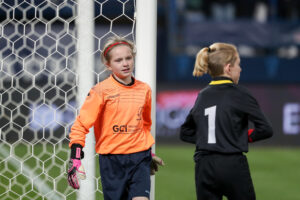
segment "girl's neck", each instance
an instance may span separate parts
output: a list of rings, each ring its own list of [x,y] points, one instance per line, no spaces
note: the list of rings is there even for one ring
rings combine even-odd
[[[112,74],[114,79],[115,79],[119,82],[124,85],[131,85],[133,81],[132,77],[131,76],[124,78],[126,79],[121,79],[117,76],[114,74]]]

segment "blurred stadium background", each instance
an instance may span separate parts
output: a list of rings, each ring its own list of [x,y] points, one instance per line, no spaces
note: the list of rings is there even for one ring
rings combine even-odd
[[[275,135],[269,140],[250,145],[248,156],[258,200],[300,200],[300,156],[300,52],[300,0],[158,0],[157,5],[157,93],[156,126],[157,154],[163,158],[167,165],[159,171],[156,177],[156,199],[185,200],[195,199],[193,156],[193,146],[182,143],[178,138],[178,130],[193,104],[198,92],[210,81],[208,76],[198,79],[191,77],[196,52],[201,48],[209,45],[214,42],[229,42],[236,45],[240,53],[242,70],[240,84],[245,85],[258,100],[263,110],[273,124]],[[75,20],[77,14],[76,1],[68,0],[0,0],[0,114],[0,199],[76,199],[76,193],[67,186],[65,170],[69,154],[68,144],[68,133],[78,111],[76,62],[77,57]],[[133,27],[135,1],[131,0],[95,0],[94,18],[95,22],[94,47],[95,64],[93,72],[95,82],[101,81],[108,75],[99,57],[102,47],[102,41],[113,34],[122,35],[130,39],[135,39]],[[102,199],[100,178],[98,173],[94,180],[96,184],[95,195],[97,199]]]
[[[198,79],[192,77],[195,55],[202,47],[208,46],[214,42],[227,42],[235,44],[238,48],[241,58],[241,65],[242,69],[240,83],[248,88],[255,97],[271,122],[275,132],[271,139],[250,145],[248,156],[250,166],[257,195],[257,199],[262,200],[274,199],[279,200],[293,200],[300,199],[300,191],[298,187],[300,183],[300,170],[295,167],[300,165],[299,151],[300,139],[300,57],[299,49],[300,45],[300,1],[294,0],[163,0],[158,2],[158,19],[157,88],[157,151],[166,161],[167,165],[156,177],[156,198],[160,199],[195,199],[195,188],[192,184],[194,180],[192,155],[194,149],[193,145],[184,145],[178,138],[178,130],[194,102],[197,94],[210,80],[208,76]],[[168,190],[163,187],[167,186],[172,189]],[[181,198],[177,196],[182,194]],[[161,198],[160,195],[166,195]]]

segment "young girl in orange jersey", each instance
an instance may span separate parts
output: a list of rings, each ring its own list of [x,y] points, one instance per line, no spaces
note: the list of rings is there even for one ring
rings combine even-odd
[[[145,83],[135,79],[132,74],[134,67],[135,49],[133,43],[127,40],[118,37],[114,37],[109,39],[105,45],[101,55],[102,61],[112,73],[107,79],[94,86],[90,91],[71,129],[70,140],[71,156],[68,173],[68,182],[73,188],[78,189],[79,185],[77,178],[77,173],[85,175],[80,162],[83,157],[82,149],[85,145],[85,141],[86,135],[91,127],[94,126],[96,145],[96,151],[99,155],[100,170],[104,199],[122,200],[124,199],[145,200],[149,199],[150,189],[150,174],[157,170],[157,165],[163,165],[163,161],[151,153],[151,147],[155,142],[150,132],[151,124],[151,88]]]

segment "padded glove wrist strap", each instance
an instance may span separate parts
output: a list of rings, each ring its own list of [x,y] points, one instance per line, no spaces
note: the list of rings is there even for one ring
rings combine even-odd
[[[72,144],[71,149],[71,159],[83,159],[84,157],[84,152],[82,150],[83,147],[79,144]]]

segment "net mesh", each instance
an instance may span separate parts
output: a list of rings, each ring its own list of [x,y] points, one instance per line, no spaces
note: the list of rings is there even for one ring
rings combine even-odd
[[[0,199],[10,200],[23,199],[76,199],[76,192],[67,184],[66,171],[70,151],[68,147],[69,140],[68,135],[71,127],[80,108],[76,100],[78,83],[76,71],[76,63],[78,55],[77,48],[77,28],[76,23],[78,7],[76,1],[68,0],[0,0],[0,114]],[[134,16],[135,0],[94,0],[94,14],[95,32],[91,34],[94,40],[94,50],[95,66],[92,72],[96,83],[102,81],[108,74],[100,60],[100,56],[105,40],[112,35],[117,35],[134,40],[134,33],[135,21]],[[103,199],[99,171],[96,165],[96,176],[94,180],[96,187],[94,194],[97,199]]]

